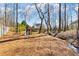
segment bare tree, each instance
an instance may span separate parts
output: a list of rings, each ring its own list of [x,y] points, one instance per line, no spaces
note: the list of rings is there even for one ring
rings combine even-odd
[[[42,18],[39,10],[39,9],[35,3],[35,5],[36,9],[41,20],[41,25],[40,26],[39,33],[41,33],[43,22],[43,16]]]
[[[78,32],[79,30],[79,3],[78,5]]]
[[[49,3],[47,4],[48,8],[48,33],[50,33],[51,29],[50,18],[50,8]]]
[[[66,31],[66,24],[67,26],[66,21],[66,2],[64,5],[65,10],[64,11],[64,31]]]
[[[39,16],[41,20],[41,25],[39,31],[40,34],[42,28],[43,20],[43,18],[47,27],[47,34],[48,32],[48,35],[51,30],[50,17],[50,15],[49,4],[46,5],[47,7],[46,6],[47,10],[48,11],[42,12],[42,10],[36,6],[38,5],[36,3],[35,6],[38,12]],[[48,16],[45,17],[45,16],[46,12]],[[47,17],[47,21],[46,19]]]
[[[79,48],[79,3],[78,5],[78,23],[77,34],[77,45]]]
[[[7,8],[7,4],[5,2],[5,18],[4,16],[5,20],[5,26],[7,26],[7,25],[6,22],[7,24],[6,19],[6,14],[7,16],[6,12]]]
[[[58,32],[62,31],[61,30],[61,3],[59,3],[59,28]]]
[[[68,22],[69,24],[68,20],[68,16],[69,17],[67,13],[67,30],[69,29]]]
[[[13,27],[15,28],[16,24],[15,23],[16,23],[15,14],[15,2],[13,5],[13,20],[14,22]],[[15,29],[13,30],[15,31]]]
[[[73,29],[72,18],[72,13],[71,9],[70,9],[71,21],[70,20],[71,24],[71,29]],[[70,4],[70,8],[73,8],[71,6]]]
[[[16,3],[16,34],[18,31],[18,3]]]
[[[73,29],[72,18],[72,12],[71,15],[71,29]]]
[[[6,23],[6,14],[7,4],[5,2],[4,7],[4,15],[3,26],[3,36],[5,31],[5,26],[7,26]]]

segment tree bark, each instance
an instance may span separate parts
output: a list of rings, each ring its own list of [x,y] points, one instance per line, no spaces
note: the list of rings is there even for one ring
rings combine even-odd
[[[49,2],[48,5],[48,33],[50,33],[51,29],[50,18],[50,11]]]
[[[78,5],[78,32],[79,30],[79,3]]]
[[[65,7],[64,14],[64,24],[65,22],[64,27],[64,31],[66,31],[66,4],[64,4],[64,9]]]
[[[68,13],[67,16],[67,31],[69,29],[68,22]]]
[[[16,33],[18,33],[18,3],[16,3]]]
[[[36,9],[38,13],[39,17],[41,20],[40,28],[39,29],[39,33],[41,33],[43,23],[43,19],[40,14],[40,12],[36,4],[35,5]]]
[[[61,3],[59,3],[59,28],[58,32],[61,32]]]
[[[6,14],[7,4],[5,2],[5,15],[4,19],[5,17],[5,22],[4,26],[7,26],[6,21]]]

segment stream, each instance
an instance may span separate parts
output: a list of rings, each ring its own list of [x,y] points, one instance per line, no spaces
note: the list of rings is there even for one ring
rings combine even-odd
[[[68,36],[67,38],[68,46],[67,44],[68,48],[69,48],[73,50],[75,52],[76,56],[79,56],[79,47],[73,46],[75,45],[71,43],[75,41],[75,40],[72,36]]]
[[[72,49],[76,54],[78,57],[79,55],[79,47],[76,47],[70,43],[68,43],[68,48]]]

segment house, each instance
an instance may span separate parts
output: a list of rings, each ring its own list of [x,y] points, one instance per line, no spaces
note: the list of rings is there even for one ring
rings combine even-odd
[[[35,24],[34,27],[35,29],[39,29],[41,24],[39,23],[37,24]]]
[[[38,23],[34,25],[33,26],[34,31],[38,31],[40,28],[41,24],[39,23]],[[44,24],[42,26],[42,30],[44,30],[45,32],[46,28]]]

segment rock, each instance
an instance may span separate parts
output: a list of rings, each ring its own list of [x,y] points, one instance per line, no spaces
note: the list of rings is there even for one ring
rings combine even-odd
[[[72,39],[76,39],[77,35],[76,37],[76,30],[68,30],[70,31],[61,32],[55,36],[64,40],[68,39],[68,37],[71,37]]]

